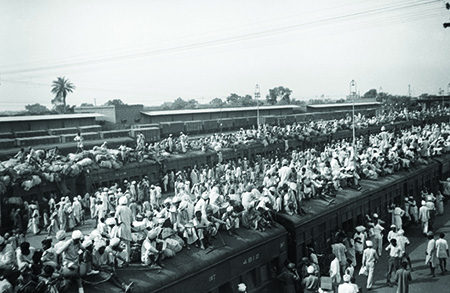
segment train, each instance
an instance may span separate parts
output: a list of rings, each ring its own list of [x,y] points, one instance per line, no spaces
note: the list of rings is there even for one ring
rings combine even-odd
[[[137,124],[133,126],[130,131],[130,136],[134,137],[136,132],[142,132],[150,142],[165,138],[172,134],[176,136],[181,132],[190,135],[206,134],[210,133],[232,131],[241,129],[248,129],[257,125],[258,116],[248,116],[246,117],[228,117],[226,118],[220,117],[213,119],[192,120],[184,121],[172,121],[144,124]],[[348,115],[348,111],[339,111],[334,111],[310,113],[298,113],[274,115],[261,115],[259,118],[261,124],[284,126],[295,122],[301,124],[313,121],[340,119],[344,118]],[[358,113],[367,117],[371,117],[376,115],[377,110],[373,108],[367,109],[358,109]]]
[[[138,181],[147,176],[151,184],[161,183],[161,179],[165,173],[172,171],[188,170],[195,165],[200,167],[205,165],[212,166],[218,162],[218,156],[215,151],[209,150],[205,151],[189,151],[189,154],[174,154],[166,158],[157,161],[149,159],[142,162],[134,162],[128,163],[118,170],[110,169],[94,168],[84,169],[77,177],[62,176],[60,181],[51,182],[44,180],[38,185],[26,191],[18,184],[8,187],[3,197],[0,208],[2,216],[0,223],[2,227],[10,223],[10,219],[6,217],[8,209],[12,208],[18,202],[34,200],[45,204],[51,193],[58,197],[68,194],[75,194],[82,195],[96,190],[100,187],[108,187],[115,183],[122,184],[123,180]],[[281,140],[276,143],[263,147],[258,143],[232,148],[222,149],[222,157],[225,161],[245,158],[253,159],[259,156],[264,157],[271,154],[284,152],[285,142]],[[288,138],[288,147],[302,149],[313,147],[320,149],[327,144],[342,140],[350,140],[354,137],[352,130],[343,130],[332,134],[312,136],[301,139],[295,138]],[[450,116],[437,116],[420,120],[398,121],[384,125],[386,130],[403,129],[416,125],[439,123],[450,121]],[[380,132],[381,125],[377,125],[355,130],[355,135],[359,137]],[[122,138],[114,138],[107,144],[112,147],[117,146],[124,142]],[[126,143],[133,143],[128,138]]]
[[[274,213],[276,227],[267,229],[263,232],[241,228],[237,230],[239,236],[230,236],[223,232],[219,232],[219,237],[214,242],[214,248],[205,250],[194,249],[190,251],[184,249],[173,258],[164,260],[166,268],[159,272],[134,264],[129,267],[118,270],[118,274],[123,280],[134,281],[134,292],[198,292],[219,293],[236,292],[237,285],[242,282],[246,284],[248,293],[257,293],[282,292],[282,285],[277,278],[287,261],[297,264],[299,271],[303,256],[307,257],[311,247],[320,257],[322,274],[327,274],[329,267],[326,256],[330,253],[330,241],[339,229],[354,232],[356,226],[365,224],[365,216],[375,213],[389,225],[390,217],[387,204],[394,203],[402,205],[406,196],[411,196],[420,203],[423,187],[436,193],[440,180],[448,176],[450,169],[450,154],[445,154],[427,164],[414,167],[409,171],[401,171],[385,177],[380,177],[378,181],[362,180],[362,191],[347,188],[338,192],[332,204],[317,198],[304,202],[304,209],[309,212],[303,216]],[[85,288],[99,292],[117,292],[110,284],[105,283]]]
[[[330,240],[339,227],[346,231],[353,231],[356,226],[363,224],[365,215],[377,213],[386,223],[390,223],[387,207],[389,203],[402,204],[405,196],[413,196],[416,201],[421,202],[420,192],[425,187],[435,193],[439,186],[439,181],[450,176],[450,154],[445,154],[432,160],[427,164],[413,167],[410,172],[403,171],[384,177],[380,177],[378,181],[361,180],[362,191],[347,188],[338,192],[332,204],[318,199],[304,201],[304,209],[309,212],[303,216],[276,213],[274,217],[277,225],[263,232],[241,229],[236,230],[240,236],[233,236],[220,232],[214,243],[215,247],[209,250],[196,250],[188,251],[184,249],[173,258],[165,260],[166,269],[159,272],[133,264],[127,268],[119,269],[118,274],[121,278],[135,283],[134,292],[188,292],[192,290],[199,292],[235,292],[238,283],[244,282],[247,286],[247,291],[253,293],[280,292],[280,281],[276,278],[288,260],[300,266],[303,257],[308,256],[308,249],[312,248],[320,255],[328,255],[330,247]],[[20,196],[24,201],[34,199],[44,203],[50,193],[60,193],[63,188],[81,194],[125,180],[138,180],[147,175],[151,182],[158,183],[162,174],[169,171],[190,168],[194,165],[214,165],[218,160],[216,152],[193,152],[188,155],[174,155],[159,162],[149,161],[130,163],[119,170],[103,169],[84,171],[77,177],[68,177],[57,183],[44,183],[28,191],[12,190],[12,197],[4,197],[2,203],[2,214],[9,211],[14,204],[13,198]],[[223,149],[223,160],[242,158],[253,158],[259,155],[264,156],[283,152],[285,145],[282,141],[265,147],[258,144],[232,149]],[[289,139],[290,147],[305,147],[341,139],[352,139],[352,131],[344,131],[331,135],[316,136],[304,141]],[[109,282],[97,285],[87,285],[86,291],[116,292]],[[411,126],[414,121],[405,121],[386,125],[391,128],[401,128]],[[436,117],[427,119],[426,123],[448,121],[448,117]],[[378,125],[375,129],[359,130],[358,135],[374,133],[380,130]],[[325,257],[320,260],[325,262]]]

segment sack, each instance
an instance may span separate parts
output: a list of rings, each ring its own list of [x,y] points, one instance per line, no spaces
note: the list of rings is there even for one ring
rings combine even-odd
[[[363,266],[360,268],[359,275],[365,275],[367,276],[368,274],[366,266]]]
[[[324,290],[332,290],[332,284],[331,277],[326,277],[322,276],[320,279],[320,288]]]

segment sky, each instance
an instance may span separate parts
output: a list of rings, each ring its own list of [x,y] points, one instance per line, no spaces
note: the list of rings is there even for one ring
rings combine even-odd
[[[160,105],[180,97],[186,100],[195,99],[201,103],[207,103],[215,98],[225,99],[232,93],[253,96],[258,83],[263,99],[272,87],[283,86],[292,90],[291,98],[303,100],[318,98],[340,99],[349,94],[351,81],[355,80],[358,93],[362,95],[371,89],[397,95],[407,95],[409,87],[414,97],[423,93],[438,94],[441,88],[446,94],[450,86],[450,28],[444,29],[442,23],[449,21],[450,11],[445,9],[445,1],[427,0],[341,0],[337,1],[271,0],[171,0],[142,0],[126,1],[80,0],[52,1],[0,0],[0,110],[23,110],[25,105],[39,103],[51,108],[51,83],[58,77],[67,77],[77,88],[66,98],[69,105],[85,103],[100,105],[112,99],[120,99],[128,104]]]

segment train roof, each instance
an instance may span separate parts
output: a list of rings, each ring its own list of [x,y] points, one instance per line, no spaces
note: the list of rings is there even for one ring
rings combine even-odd
[[[311,105],[307,105],[307,107],[314,108],[341,108],[351,106],[354,104],[351,103],[335,103],[331,104],[321,104]],[[356,102],[354,105],[357,106],[365,106],[363,107],[372,106],[381,106],[381,103],[379,102]]]
[[[274,257],[287,253],[286,231],[280,224],[275,227],[269,228],[263,232],[241,228],[237,230],[238,236],[230,236],[222,231],[213,242],[214,248],[209,247],[205,251],[192,247],[191,250],[183,249],[173,257],[162,261],[165,266],[160,273],[149,267],[133,264],[126,268],[118,269],[117,272],[121,279],[134,282],[134,292],[187,292],[194,289],[198,292],[208,292],[212,289],[223,284],[223,280],[228,280],[238,277],[243,273],[254,268],[254,266],[269,262]],[[110,284],[105,283],[95,286],[99,291]]]
[[[229,112],[250,111],[254,111],[258,109],[255,105],[254,107],[229,107],[219,108],[197,109],[171,110],[159,111],[141,111],[142,115],[155,116],[173,115],[190,114],[195,114],[208,113],[215,112],[213,113],[222,112]],[[273,106],[260,106],[259,105],[259,110],[274,109],[300,109],[301,107],[294,105],[277,105]]]
[[[96,113],[88,113],[86,114],[65,114],[45,115],[41,115],[19,116],[14,116],[0,117],[0,123],[3,122],[9,122],[32,121],[53,120],[75,119],[90,118],[103,117],[104,115]]]
[[[318,217],[326,213],[335,211],[337,212],[342,206],[347,205],[352,201],[356,201],[361,198],[369,197],[373,194],[391,185],[413,176],[424,171],[428,168],[435,168],[437,161],[434,161],[429,164],[416,166],[411,168],[411,172],[405,171],[397,171],[396,173],[383,177],[379,177],[379,180],[370,180],[366,179],[360,180],[360,185],[364,188],[360,191],[351,188],[347,188],[338,192],[336,197],[332,198],[334,201],[330,204],[324,200],[316,199],[303,201],[303,208],[307,211],[307,215],[303,216],[293,215],[293,216],[283,213],[278,213],[277,216],[283,223],[288,230],[297,228],[310,223],[316,226],[322,223],[317,222]],[[449,161],[450,155],[444,155],[445,159]]]

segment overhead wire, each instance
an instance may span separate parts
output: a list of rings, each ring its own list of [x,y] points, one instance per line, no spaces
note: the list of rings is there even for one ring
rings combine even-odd
[[[302,30],[308,32],[308,30],[315,30],[315,26],[329,23],[333,23],[333,26],[338,26],[340,22],[345,22],[349,20],[356,19],[366,16],[384,14],[388,13],[435,3],[437,1],[420,1],[412,2],[408,2],[370,9],[363,11],[349,13],[347,14],[334,16],[326,18],[303,22],[296,24],[254,32],[251,32],[230,37],[220,38],[213,40],[200,41],[196,43],[186,44],[164,48],[145,50],[141,52],[136,52],[126,53],[121,55],[100,57],[96,59],[89,59],[76,61],[43,66],[5,70],[2,71],[2,74],[14,74],[30,72],[48,71],[48,70],[71,67],[90,66],[98,64],[114,62],[148,57],[187,51],[209,47],[263,38],[288,33],[297,33],[296,30]],[[358,23],[354,25],[358,28]]]

